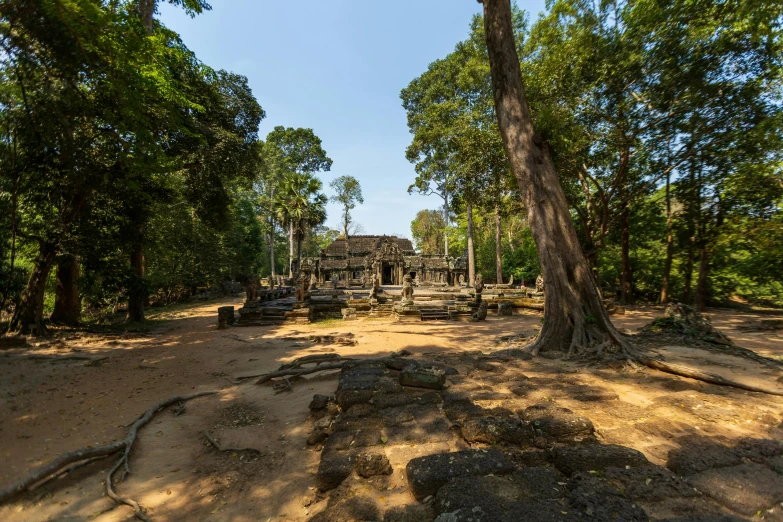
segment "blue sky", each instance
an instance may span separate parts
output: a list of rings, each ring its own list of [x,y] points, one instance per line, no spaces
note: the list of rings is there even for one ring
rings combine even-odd
[[[482,6],[474,0],[403,0],[390,2],[326,0],[273,1],[263,0],[212,0],[213,10],[191,19],[181,10],[162,2],[160,21],[180,34],[184,42],[205,64],[247,76],[254,94],[268,115],[258,131],[262,138],[276,126],[313,128],[333,162],[332,171],[320,174],[327,194],[332,195],[327,183],[339,175],[352,175],[361,182],[365,203],[353,211],[354,220],[361,224],[367,234],[400,234],[410,237],[410,223],[419,209],[437,207],[441,201],[435,196],[408,195],[407,188],[415,178],[414,169],[403,154],[411,139],[398,93],[414,78],[426,70],[429,63],[448,54],[467,35],[470,19]],[[520,0],[517,4],[534,18],[544,7],[544,0]],[[327,225],[339,229],[339,207],[329,204]]]

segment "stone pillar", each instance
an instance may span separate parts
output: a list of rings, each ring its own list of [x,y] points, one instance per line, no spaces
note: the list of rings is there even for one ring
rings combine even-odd
[[[235,317],[234,312],[234,306],[223,306],[218,308],[218,329],[227,329],[229,326],[234,324]]]

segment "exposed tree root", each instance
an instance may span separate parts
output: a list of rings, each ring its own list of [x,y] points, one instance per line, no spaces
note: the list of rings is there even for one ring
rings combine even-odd
[[[94,357],[83,355],[68,355],[62,356],[56,355],[36,354],[7,355],[6,357],[12,357],[16,359],[37,360],[45,360],[53,362],[57,362],[73,360],[82,360],[94,363],[108,359],[110,356],[98,357]]]
[[[242,376],[241,378],[261,377],[254,383],[262,384],[276,378],[285,377],[297,377],[323,371],[341,369],[345,366],[352,363],[360,363],[383,362],[388,360],[406,356],[411,354],[406,350],[401,350],[388,357],[371,359],[358,359],[344,358],[336,354],[315,354],[304,357],[283,365],[276,371],[256,376]],[[303,368],[304,364],[316,364],[313,367]]]
[[[16,495],[29,489],[39,482],[52,476],[61,474],[65,467],[75,463],[105,457],[122,451],[122,455],[107,474],[105,483],[107,495],[116,502],[130,506],[134,509],[136,518],[146,521],[150,520],[135,501],[117,495],[113,488],[113,476],[122,467],[124,476],[130,473],[129,460],[130,453],[139,429],[148,423],[158,411],[174,403],[187,401],[198,397],[218,393],[214,391],[205,391],[188,395],[171,397],[156,404],[147,410],[135,421],[130,426],[127,434],[124,439],[99,447],[88,447],[63,454],[46,464],[27,473],[23,478],[0,490],[0,503],[4,502]]]
[[[705,372],[686,366],[667,362],[660,359],[654,359],[649,357],[637,356],[633,360],[655,370],[676,375],[690,378],[712,384],[732,387],[749,391],[778,396],[783,396],[783,391],[769,389],[746,384],[728,379],[718,375]]]

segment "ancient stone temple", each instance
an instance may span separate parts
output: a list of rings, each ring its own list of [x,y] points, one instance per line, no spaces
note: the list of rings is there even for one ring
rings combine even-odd
[[[466,257],[455,258],[443,255],[420,255],[414,249],[409,239],[392,236],[367,236],[363,235],[337,239],[321,252],[320,257],[304,259],[303,264],[315,273],[320,286],[336,280],[347,286],[353,285],[367,287],[372,286],[373,276],[377,276],[380,285],[402,285],[405,276],[410,275],[417,285],[454,285],[460,275],[466,275],[467,263]]]

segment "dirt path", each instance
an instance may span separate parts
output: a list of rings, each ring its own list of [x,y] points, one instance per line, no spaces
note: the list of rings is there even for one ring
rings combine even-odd
[[[294,391],[275,396],[271,387],[231,383],[232,376],[269,371],[286,361],[316,352],[335,352],[347,356],[376,356],[407,348],[416,355],[495,350],[498,337],[533,334],[540,325],[540,316],[533,314],[507,318],[491,317],[484,323],[430,323],[398,325],[387,320],[330,321],[308,325],[216,329],[216,308],[222,305],[242,305],[239,298],[199,305],[173,313],[164,327],[148,335],[101,336],[90,334],[66,334],[58,342],[21,351],[16,349],[0,351],[0,456],[0,484],[6,484],[29,469],[67,451],[93,444],[101,444],[123,437],[127,427],[141,412],[163,398],[203,390],[220,389],[219,394],[190,401],[180,416],[165,410],[143,429],[131,459],[133,473],[117,489],[140,502],[155,520],[303,520],[318,509],[314,487],[319,454],[304,444],[310,430],[307,406],[314,393],[334,393],[337,375],[317,377],[294,383]],[[679,429],[697,419],[701,433],[720,440],[783,432],[780,399],[726,390],[652,372],[639,375],[613,370],[593,370],[565,364],[579,377],[579,385],[596,387],[617,395],[619,402],[606,409],[583,403],[569,404],[567,394],[551,374],[551,364],[530,362],[523,368],[528,377],[539,377],[543,382],[526,401],[558,399],[589,414],[605,441],[621,438],[659,463],[673,446]],[[103,460],[0,507],[0,519],[18,521],[59,520],[127,520],[132,510],[115,506],[102,493],[103,472],[111,463]],[[783,357],[782,336],[738,329],[757,319],[753,315],[720,310],[713,313],[713,323],[740,344],[769,356]],[[632,330],[650,321],[658,309],[642,308],[614,318],[618,326]],[[31,360],[25,355],[69,355],[75,354],[109,358],[93,363],[77,360]],[[357,342],[352,346],[310,342],[310,335],[349,337]],[[205,429],[225,447],[254,449],[219,453],[205,441]],[[693,408],[707,400],[713,416],[693,416]],[[677,404],[671,395],[683,395]]]

